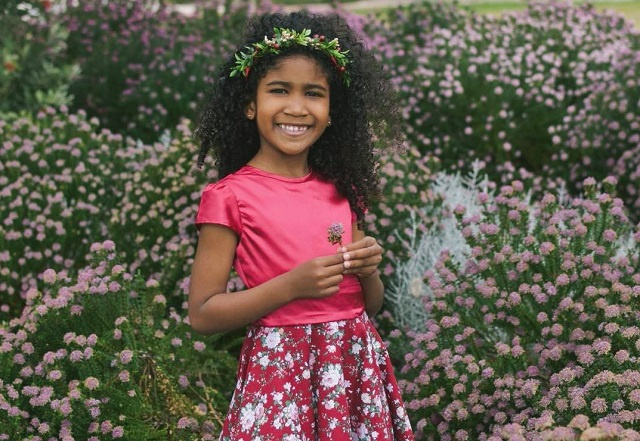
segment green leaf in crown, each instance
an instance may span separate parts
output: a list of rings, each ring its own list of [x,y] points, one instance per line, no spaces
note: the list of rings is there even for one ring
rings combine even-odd
[[[316,34],[312,36],[310,29],[304,29],[300,32],[293,30],[282,28],[274,28],[274,34],[270,40],[266,35],[263,41],[254,43],[250,46],[246,46],[246,51],[242,51],[235,54],[236,63],[231,70],[230,77],[241,75],[247,78],[256,59],[267,54],[279,54],[283,48],[289,47],[295,44],[300,46],[311,47],[320,51],[324,52],[329,56],[331,61],[339,72],[345,86],[349,86],[350,82],[350,77],[346,68],[349,62],[346,56],[349,50],[341,51],[338,39],[327,40],[325,36]]]

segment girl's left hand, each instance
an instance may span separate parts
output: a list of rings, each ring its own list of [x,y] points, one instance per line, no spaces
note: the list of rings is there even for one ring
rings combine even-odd
[[[374,237],[366,236],[355,242],[349,244],[340,248],[338,252],[342,252],[344,261],[343,265],[345,269],[344,274],[355,274],[360,277],[367,277],[375,274],[382,259],[383,250]]]

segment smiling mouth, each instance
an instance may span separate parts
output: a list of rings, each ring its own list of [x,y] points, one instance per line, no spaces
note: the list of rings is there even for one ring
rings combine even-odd
[[[299,125],[281,124],[277,124],[278,127],[282,130],[288,134],[295,135],[299,135],[305,133],[310,127],[311,126],[303,125]]]

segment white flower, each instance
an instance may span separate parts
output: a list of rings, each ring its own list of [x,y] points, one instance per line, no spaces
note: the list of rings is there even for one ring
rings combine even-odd
[[[298,420],[298,415],[299,417],[297,406],[293,403],[291,403],[285,407],[284,411],[286,415],[288,415],[291,420],[296,421]]]
[[[266,356],[262,356],[259,360],[259,364],[263,367],[264,367],[268,366],[269,362],[269,358],[265,355]]]
[[[309,369],[305,369],[302,373],[302,378],[305,379],[309,379],[310,377],[310,371]]]
[[[255,411],[255,418],[259,421],[265,416],[265,412],[264,405],[261,403],[260,403],[256,406]]]
[[[337,323],[335,322],[331,322],[327,323],[327,331],[328,335],[330,335],[334,334],[339,331],[339,327]]]
[[[352,347],[352,351],[354,354],[358,354],[362,349],[362,347],[359,343],[355,343]]]
[[[266,346],[270,349],[274,349],[280,342],[280,334],[277,332],[272,332],[267,335],[267,336],[265,340]]]
[[[249,408],[246,407],[241,410],[241,420],[242,430],[246,432],[247,431],[252,428],[255,421],[255,414],[253,410]]]
[[[274,393],[273,394],[273,398],[274,402],[280,404],[282,401],[283,397],[283,393],[281,392],[276,392]]]
[[[332,388],[339,384],[342,379],[342,373],[339,365],[330,365],[327,371],[323,373],[321,383],[322,386],[328,388]]]
[[[329,410],[331,410],[335,408],[335,404],[336,404],[334,400],[329,400],[325,402],[324,403],[324,407]]]
[[[363,403],[367,404],[371,403],[371,398],[370,394],[366,393],[363,393],[361,396],[361,401],[362,399]]]
[[[326,347],[327,354],[328,353],[334,353],[336,350],[336,346],[334,345],[330,345]]]

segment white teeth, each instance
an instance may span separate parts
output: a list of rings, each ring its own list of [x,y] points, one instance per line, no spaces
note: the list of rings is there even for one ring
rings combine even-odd
[[[306,131],[308,127],[306,126],[286,125],[280,124],[279,127],[286,131],[291,132],[301,132]]]

